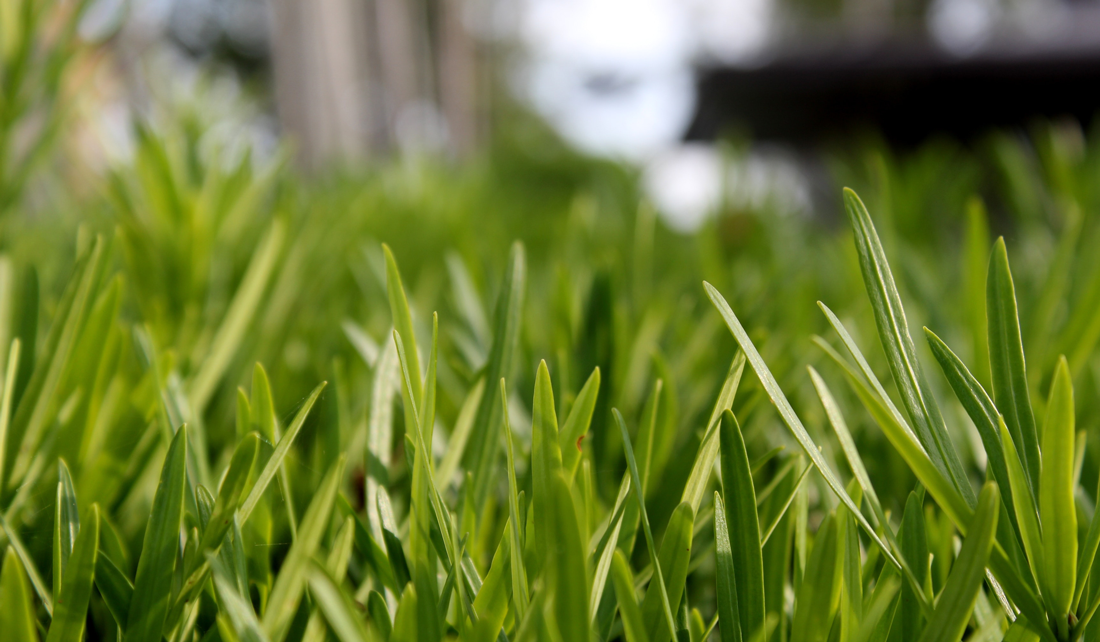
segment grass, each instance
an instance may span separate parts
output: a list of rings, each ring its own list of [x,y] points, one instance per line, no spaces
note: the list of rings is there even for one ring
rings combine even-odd
[[[1026,135],[994,134],[967,150],[939,142],[899,157],[868,140],[828,155],[831,174],[859,189],[829,196],[837,209],[814,218],[727,202],[697,235],[677,236],[641,201],[632,170],[576,157],[543,135],[520,126],[459,167],[421,159],[303,180],[284,161],[221,154],[192,115],[158,129],[138,128],[133,159],[79,182],[96,185],[92,195],[51,176],[0,174],[4,234],[0,246],[0,639],[10,640],[241,641],[479,640],[782,641],[1090,640],[1100,638],[1097,501],[1100,265],[1096,253],[1100,142],[1067,125],[1038,124]],[[62,152],[46,141],[40,164],[58,163]]]

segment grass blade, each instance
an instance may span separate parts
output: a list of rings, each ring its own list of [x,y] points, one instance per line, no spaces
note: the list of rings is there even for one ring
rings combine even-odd
[[[584,552],[576,510],[568,483],[559,469],[550,481],[549,528],[554,545],[548,553],[547,563],[548,583],[553,598],[553,612],[563,640],[587,640],[590,636],[588,608],[588,578]]]
[[[727,410],[722,413],[720,429],[722,478],[726,501],[726,522],[737,525],[731,534],[731,543],[735,572],[735,583],[738,595],[739,621],[743,631],[755,631],[764,624],[765,612],[761,536],[756,505],[756,498],[749,461],[740,427],[733,413]]]
[[[990,259],[987,281],[987,312],[989,355],[995,402],[1017,447],[1026,472],[1031,492],[1036,492],[1039,484],[1040,464],[1039,444],[1027,381],[1026,369],[1013,280],[1008,261],[1005,243],[1003,237],[996,241]]]
[[[4,489],[5,475],[6,447],[11,419],[14,389],[18,378],[21,347],[20,339],[16,338],[12,342],[7,359],[7,365],[3,383],[2,401],[0,401],[0,490]]]
[[[555,408],[548,370],[545,361],[541,361],[536,374],[532,418],[531,474],[532,480],[532,508],[536,523],[547,519],[551,513],[552,489],[553,481],[557,474],[562,471],[562,459]],[[541,557],[546,557],[550,544],[550,533],[545,529],[535,529],[535,549]]]
[[[689,502],[692,506],[693,510],[697,510],[709,486],[715,460],[718,458],[720,445],[718,432],[720,418],[723,412],[731,408],[738,389],[746,360],[744,349],[735,355],[706,426],[706,431],[700,445],[690,474],[680,500]]]
[[[95,584],[108,609],[118,625],[120,630],[125,630],[129,606],[132,601],[133,586],[127,577],[106,555],[101,553],[96,557]]]
[[[574,477],[581,458],[580,442],[590,427],[598,396],[601,380],[600,369],[596,367],[576,397],[565,421],[562,425],[559,434],[560,449],[562,454],[563,467],[570,479]]]
[[[634,578],[628,563],[620,550],[615,550],[611,570],[611,576],[622,619],[624,631],[627,642],[649,642],[649,637],[642,619],[642,614],[636,596],[634,588]]]
[[[179,553],[180,530],[183,522],[187,453],[187,426],[180,426],[166,454],[153,504],[135,577],[133,598],[129,607],[124,642],[141,642],[160,639],[168,611],[173,579]]]
[[[985,575],[985,570],[993,545],[999,511],[999,492],[995,483],[989,482],[983,487],[979,501],[961,550],[953,565],[936,607],[920,638],[920,642],[941,642],[956,641],[960,639],[969,621]]]
[[[1054,613],[1060,636],[1065,637],[1069,624],[1066,618],[1069,612],[1076,583],[1076,567],[1078,547],[1077,516],[1074,498],[1074,461],[1075,417],[1073,387],[1068,364],[1065,357],[1061,357],[1057,365],[1050,393],[1042,432],[1041,471],[1039,489],[1039,510],[1043,541],[1043,564],[1040,568],[1040,576],[1045,579],[1044,592]]]
[[[53,591],[55,595],[61,595],[61,581],[80,528],[80,523],[75,492],[69,470],[63,460],[58,460],[59,478],[56,495],[53,546]]]
[[[35,615],[34,606],[23,565],[15,551],[9,547],[5,552],[2,570],[0,570],[0,631],[4,631],[5,637],[13,642],[37,642],[38,638],[35,625]]]
[[[511,542],[509,549],[512,584],[511,590],[516,612],[516,618],[522,621],[530,602],[529,598],[526,569],[523,558],[524,546],[518,500],[518,485],[516,481],[514,451],[511,426],[507,411],[507,396],[505,380],[500,379],[500,389],[502,405],[503,429],[506,443],[507,461],[509,523],[507,532]]]
[[[662,624],[662,612],[666,598],[671,611],[677,611],[684,593],[691,560],[691,547],[694,531],[694,511],[689,503],[683,501],[672,513],[665,531],[658,556],[662,570],[661,575],[651,581],[642,604],[643,621],[650,632],[652,642],[664,642],[677,639],[676,628],[666,629]],[[664,591],[654,591],[653,581],[660,581],[663,576],[665,583]]]
[[[716,490],[714,497],[715,512],[714,519],[716,550],[716,591],[717,611],[720,623],[721,642],[743,642],[742,627],[738,602],[737,577],[729,533],[725,515],[726,511],[719,494]]]
[[[326,620],[340,642],[370,642],[374,639],[360,617],[353,602],[341,588],[338,581],[329,573],[314,563],[308,571],[308,579],[310,590]]]
[[[77,538],[68,565],[66,566],[56,607],[45,642],[80,642],[83,637],[88,607],[91,597],[99,544],[99,531],[100,521],[98,504],[92,504],[89,510],[88,517]]]

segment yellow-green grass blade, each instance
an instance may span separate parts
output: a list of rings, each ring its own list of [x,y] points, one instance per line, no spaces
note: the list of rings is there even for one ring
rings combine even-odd
[[[305,422],[309,413],[327,384],[327,382],[322,382],[312,392],[302,405],[284,434],[280,438],[272,454],[264,465],[238,510],[239,518],[242,524],[246,523],[257,505],[263,496],[264,491],[278,472],[290,448]]]
[[[69,562],[66,566],[61,584],[61,588],[45,642],[80,642],[83,638],[88,608],[92,593],[99,542],[99,531],[100,521],[98,504],[92,504],[74,545]]]
[[[626,426],[621,414],[617,409],[613,409],[613,416],[620,430],[631,480],[635,493],[635,497],[640,509],[642,525],[651,564],[654,570],[655,578],[660,599],[659,604],[662,608],[668,633],[674,636],[677,628],[673,616],[669,597],[666,587],[662,566],[659,562],[658,550],[655,544],[645,505],[645,500],[641,485],[637,464]],[[681,502],[681,506],[686,504],[691,509],[691,503]],[[695,511],[691,510],[692,518]]]
[[[32,595],[22,563],[12,547],[7,547],[4,557],[3,566],[0,570],[0,629],[11,642],[39,642],[35,624],[36,618]]]
[[[613,556],[611,571],[611,576],[627,642],[649,642],[649,637],[643,621],[641,609],[638,603],[634,587],[634,578],[628,563],[622,553],[616,549]]]
[[[1019,323],[1016,295],[1003,237],[996,241],[990,258],[987,280],[987,313],[989,356],[993,384],[994,400],[1017,447],[1032,493],[1038,491],[1040,467],[1039,441],[1028,386],[1024,354]]]
[[[599,614],[600,601],[604,594],[606,587],[606,581],[611,567],[613,554],[618,550],[617,544],[625,515],[625,511],[619,510],[609,516],[612,520],[597,546],[599,553],[595,567],[589,611],[594,623]]]
[[[661,544],[658,558],[663,572],[651,581],[642,604],[643,620],[653,642],[665,642],[676,639],[676,628],[668,629],[662,621],[663,602],[666,598],[672,611],[677,611],[684,593],[691,560],[691,546],[694,533],[694,512],[688,502],[682,502],[673,512],[669,519]],[[654,591],[654,583],[662,578],[665,583],[665,591]]]
[[[1079,554],[1078,559],[1075,590],[1073,599],[1070,610],[1076,612],[1079,604],[1085,592],[1100,542],[1100,511],[1095,511],[1089,526],[1083,546]]]
[[[508,267],[497,299],[492,322],[492,343],[484,374],[486,382],[492,382],[509,377],[511,367],[518,344],[523,313],[523,304],[526,286],[526,257],[523,245],[518,241],[513,244],[509,256]],[[480,401],[464,457],[465,469],[473,474],[473,498],[476,505],[482,505],[491,486],[499,445],[495,435],[495,423],[500,420],[499,405],[492,394],[485,394]]]
[[[253,369],[252,388],[251,415],[253,426],[268,443],[275,444],[282,438],[276,419],[273,396],[268,376],[261,362],[256,362]],[[297,521],[288,470],[285,466],[279,466],[278,471],[278,487],[291,530],[292,539],[297,537]],[[260,461],[266,464],[266,460],[262,456]]]
[[[706,431],[698,449],[689,477],[681,496],[681,501],[689,501],[694,511],[698,509],[709,486],[715,461],[718,457],[720,445],[718,432],[721,413],[731,408],[738,389],[746,360],[743,348],[734,357],[705,428]]]
[[[314,563],[307,569],[309,586],[317,605],[337,638],[342,642],[371,642],[375,639],[361,617],[354,602],[340,586],[340,581],[325,569]]]
[[[390,638],[393,626],[392,620],[384,598],[376,590],[371,590],[368,596],[367,605],[367,610],[370,616],[370,620],[382,642],[387,642]]]
[[[1002,417],[997,417],[1006,453],[1006,459],[1010,482],[1016,492],[1016,514],[1022,541],[1030,569],[1036,579],[1043,583],[1044,577],[1040,570],[1043,563],[1042,529],[1037,507],[1028,488],[1027,475],[1013,439]]]
[[[257,618],[252,606],[246,597],[239,594],[232,581],[222,573],[215,571],[213,577],[215,591],[221,608],[218,617],[219,630],[224,638],[227,632],[231,634],[234,640],[242,642],[270,642]]]
[[[803,450],[820,472],[823,478],[836,495],[856,516],[866,533],[882,550],[892,564],[900,569],[900,564],[893,554],[881,540],[875,530],[862,514],[847,493],[839,479],[831,469],[791,406],[788,400],[734,313],[720,293],[708,283],[704,282],[704,286],[711,300],[723,318],[781,417]]]
[[[923,492],[910,492],[903,510],[900,531],[900,552],[914,572],[917,586],[923,588],[928,580],[929,571],[928,567],[929,551],[923,503]],[[902,589],[896,615],[898,619],[900,640],[904,642],[916,641],[923,627],[925,619],[918,596],[913,584],[906,584]]]
[[[61,581],[80,527],[77,500],[70,473],[67,466],[63,460],[58,460],[58,466],[59,478],[57,487],[54,516],[53,554],[53,591],[55,595],[61,595]]]
[[[262,619],[263,629],[272,642],[280,642],[285,638],[307,581],[308,567],[328,527],[332,511],[342,477],[345,458],[342,454],[323,479],[303,518],[299,535],[289,550],[273,586]]]
[[[600,368],[596,367],[591,374],[577,395],[559,432],[559,439],[562,456],[563,467],[570,479],[575,476],[581,457],[580,443],[590,427],[598,396],[601,380]]]
[[[101,551],[96,560],[95,584],[107,607],[118,626],[120,630],[125,630],[129,606],[132,601],[133,585],[126,576],[114,563],[108,556]]]
[[[779,509],[771,520],[763,529],[760,540],[760,548],[764,548],[777,528],[784,518],[790,506],[794,503],[805,480],[813,469],[812,465],[805,467],[795,482],[792,488],[783,499]]]
[[[969,506],[974,506],[975,495],[948,434],[941,412],[926,380],[911,337],[901,300],[884,251],[867,209],[854,191],[845,187],[844,194],[845,208],[853,230],[863,278],[871,304],[882,346],[904,406],[915,428],[918,438],[934,463],[945,475]]]
[[[750,466],[741,428],[732,412],[727,410],[722,413],[720,429],[721,464],[727,523],[737,525],[730,535],[735,572],[735,584],[738,596],[739,620],[743,631],[754,631],[763,625],[766,611],[764,600],[763,566],[759,520],[756,507],[756,498]]]
[[[510,539],[509,555],[512,584],[511,592],[516,611],[516,619],[522,620],[529,605],[529,598],[526,569],[523,558],[524,543],[518,503],[518,485],[516,480],[514,450],[511,426],[507,411],[507,395],[505,379],[500,379],[500,392],[502,407],[502,425],[505,439],[507,456],[508,500],[509,519],[507,528]]]
[[[0,529],[2,529],[10,547],[19,558],[37,595],[42,602],[47,614],[52,616],[54,604],[51,592],[34,565],[33,561],[20,537],[0,511]]]
[[[588,580],[586,563],[577,514],[572,495],[562,471],[558,470],[550,481],[549,523],[548,527],[554,545],[548,550],[545,571],[547,575],[549,591],[553,596],[553,613],[563,640],[587,640],[590,635],[590,619],[588,615]]]
[[[1040,568],[1040,575],[1046,579],[1040,585],[1047,587],[1047,601],[1053,611],[1060,635],[1065,636],[1069,625],[1067,619],[1076,583],[1076,570],[1078,546],[1077,515],[1074,498],[1074,462],[1075,418],[1074,397],[1070,371],[1065,357],[1061,357],[1057,365],[1049,397],[1042,431],[1041,466],[1039,490],[1039,510],[1043,541],[1043,564]]]
[[[445,488],[452,484],[457,478],[455,474],[458,468],[472,430],[475,414],[485,389],[485,378],[479,378],[467,395],[461,406],[449,439],[447,450],[437,470],[436,478],[443,484]]]
[[[386,287],[394,328],[403,338],[407,352],[406,356],[410,372],[414,374],[410,392],[412,396],[411,401],[418,409],[423,395],[419,357],[412,321],[412,316],[399,270],[391,250],[388,245],[382,244],[386,266]],[[409,414],[406,410],[407,421]]]
[[[418,599],[413,584],[408,584],[401,595],[394,618],[393,627],[390,638],[391,642],[417,642],[418,638],[417,603]]]
[[[510,538],[506,533],[501,539],[481,588],[473,602],[473,608],[478,618],[468,639],[472,642],[492,642],[500,632],[508,610],[508,598],[507,583],[512,560]],[[455,568],[461,568],[460,564]]]
[[[260,438],[258,433],[253,432],[246,435],[237,445],[224,475],[200,545],[200,552],[216,549],[221,543],[225,535],[230,529],[245,486],[253,470],[260,447]]]
[[[354,544],[354,518],[348,516],[335,537],[325,564],[325,570],[337,585],[344,580]],[[310,616],[305,631],[302,636],[302,642],[324,642],[326,630],[322,616],[318,611],[313,611]]]
[[[546,520],[551,514],[552,486],[553,480],[562,469],[562,459],[554,401],[549,374],[545,361],[541,361],[537,369],[532,414],[531,474],[532,482],[532,508],[536,523]],[[539,528],[535,530],[535,549],[541,557],[545,557],[551,544],[548,529]]]
[[[716,568],[716,591],[717,613],[720,623],[719,631],[722,642],[742,642],[743,638],[738,599],[737,576],[729,532],[726,520],[726,510],[722,502],[719,492],[715,491],[714,496],[715,513],[714,520],[716,550],[715,554]]]
[[[993,545],[999,513],[999,492],[995,483],[989,481],[982,489],[979,501],[961,550],[953,564],[945,585],[937,601],[937,605],[920,638],[920,642],[955,642],[960,640],[972,615],[975,603],[981,590],[986,567]]]
[[[21,347],[21,340],[17,338],[12,341],[8,355],[5,375],[3,381],[3,391],[0,400],[0,490],[4,489],[5,474],[6,448],[11,420],[14,390],[18,379]]]
[[[166,454],[146,531],[135,577],[133,597],[127,612],[127,625],[123,639],[127,642],[141,642],[160,639],[170,604],[173,576],[179,554],[180,530],[183,522],[186,481],[187,441],[187,426],[180,426]]]

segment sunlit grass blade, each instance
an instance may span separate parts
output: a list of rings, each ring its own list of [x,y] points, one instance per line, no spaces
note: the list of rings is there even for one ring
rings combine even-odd
[[[597,548],[599,554],[595,568],[589,610],[591,617],[595,620],[599,614],[600,601],[603,596],[606,586],[606,581],[611,567],[613,554],[619,550],[617,544],[625,515],[625,511],[619,510],[610,516],[612,520],[599,545],[602,545],[602,549]]]
[[[342,642],[372,642],[374,638],[364,623],[354,603],[342,589],[338,580],[316,564],[312,564],[307,570],[309,586],[318,606],[338,639]]]
[[[1062,637],[1066,636],[1069,624],[1066,619],[1070,609],[1076,582],[1076,570],[1078,546],[1077,517],[1074,496],[1074,460],[1075,418],[1074,395],[1070,371],[1065,357],[1061,357],[1057,365],[1049,397],[1042,433],[1041,464],[1039,491],[1039,510],[1043,541],[1043,564],[1040,569],[1041,583],[1046,589],[1048,603],[1053,611],[1059,633]]]
[[[476,412],[485,389],[485,382],[484,378],[479,378],[467,395],[459,411],[449,438],[447,450],[437,470],[436,478],[445,488],[451,484],[458,478],[456,474],[472,429]]]
[[[269,642],[268,638],[258,620],[252,606],[245,597],[238,594],[232,582],[226,577],[216,571],[213,575],[214,586],[221,608],[219,615],[219,629],[223,634],[228,630],[241,642]]]
[[[290,448],[305,422],[310,411],[328,382],[322,382],[312,392],[300,408],[285,433],[281,437],[272,454],[260,472],[245,499],[238,510],[239,518],[242,524],[246,523],[267,487],[278,472]]]
[[[354,541],[354,518],[347,517],[335,537],[325,564],[325,571],[337,585],[344,580],[352,553]],[[302,637],[302,642],[324,642],[326,633],[324,622],[320,613],[314,610],[310,617]]]
[[[681,496],[681,501],[687,501],[697,510],[709,486],[715,460],[718,458],[720,445],[718,432],[720,418],[723,412],[731,408],[738,389],[746,360],[743,349],[735,355],[706,425],[704,436],[701,442],[687,482]]]
[[[991,254],[987,279],[987,312],[989,357],[993,384],[994,400],[1017,447],[1026,472],[1030,489],[1034,493],[1038,490],[1040,469],[1039,443],[1028,386],[1014,284],[1008,261],[1004,237],[997,239]]]
[[[953,565],[943,590],[938,598],[936,607],[921,636],[920,642],[946,642],[960,639],[969,621],[985,575],[985,569],[993,544],[999,512],[999,492],[995,483],[986,483],[980,495],[979,502],[960,552]]]
[[[634,579],[628,563],[620,551],[615,550],[611,570],[611,576],[627,642],[649,642],[649,637],[642,618],[642,613],[634,589]]]
[[[372,623],[382,641],[387,642],[390,638],[393,626],[392,620],[387,606],[384,599],[381,594],[373,590],[368,594],[367,609]]]
[[[896,385],[901,395],[903,404],[916,430],[916,434],[933,461],[949,479],[968,505],[973,506],[975,500],[972,488],[948,434],[941,412],[926,380],[911,337],[901,300],[883,248],[867,209],[854,191],[845,187],[844,194],[845,207],[854,233],[863,278],[873,311],[882,345]]]
[[[720,634],[722,642],[742,642],[743,638],[738,599],[737,576],[728,528],[725,515],[726,511],[719,494],[716,490],[714,497],[715,512],[714,519],[716,550],[716,590],[717,612],[720,622]]]
[[[101,552],[97,557],[95,575],[95,584],[107,607],[117,624],[120,630],[125,630],[129,606],[132,601],[133,585],[122,571],[113,563],[109,557]]]
[[[484,374],[485,381],[492,382],[509,377],[510,369],[520,336],[520,326],[523,316],[523,304],[526,285],[526,255],[522,243],[517,241],[513,246],[509,255],[508,266],[496,303],[492,324],[492,343]],[[500,411],[493,394],[485,394],[480,401],[465,455],[466,470],[473,473],[473,497],[477,506],[482,504],[489,489],[499,444],[493,433]]]
[[[1040,569],[1043,565],[1043,553],[1041,522],[1037,507],[1028,488],[1026,473],[1012,437],[1002,417],[997,417],[1006,454],[1006,458],[1010,482],[1016,492],[1016,515],[1023,545],[1031,571],[1040,583],[1045,579]]]
[[[260,441],[258,433],[248,433],[237,445],[224,476],[199,548],[200,552],[217,548],[232,525],[233,517],[239,504],[243,490],[251,474],[259,451]]]
[[[71,477],[67,466],[63,460],[58,460],[58,466],[59,478],[57,488],[54,515],[53,559],[53,591],[55,595],[61,595],[61,583],[63,574],[80,528],[77,500]]]
[[[270,594],[262,619],[263,629],[272,642],[280,642],[285,638],[307,580],[308,566],[327,529],[343,473],[345,456],[341,455],[336,464],[327,472],[304,515],[300,532],[287,554]]]
[[[562,456],[563,467],[569,477],[574,478],[581,456],[580,441],[588,431],[595,408],[601,381],[601,374],[598,366],[593,371],[577,396],[559,432],[559,439]]]
[[[722,413],[720,429],[721,463],[727,522],[736,526],[730,535],[735,572],[735,583],[738,595],[739,621],[744,631],[754,631],[764,624],[765,613],[761,535],[751,471],[741,429],[733,413],[728,410]]]
[[[38,642],[35,623],[36,617],[31,592],[22,563],[13,549],[9,547],[5,552],[2,569],[0,569],[0,629],[11,642]]]
[[[80,642],[84,634],[87,612],[92,593],[99,542],[100,517],[98,504],[92,504],[74,545],[69,562],[66,566],[56,606],[45,642]]]
[[[174,571],[179,553],[180,530],[183,523],[187,452],[187,426],[180,426],[166,454],[145,535],[134,583],[134,592],[127,614],[127,625],[123,640],[127,642],[143,642],[160,638],[168,611]]]
[[[826,482],[840,500],[853,512],[868,535],[885,553],[892,564],[900,568],[900,564],[878,536],[875,530],[862,514],[847,493],[843,485],[828,465],[823,456],[799,419],[770,371],[734,313],[720,293],[708,283],[704,282],[707,293],[729,328],[784,422],[809,458],[818,469]]]

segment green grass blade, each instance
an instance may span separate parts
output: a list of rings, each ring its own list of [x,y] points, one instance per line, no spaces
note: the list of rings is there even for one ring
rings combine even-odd
[[[670,639],[675,640],[677,628],[667,629],[662,621],[662,611],[666,599],[671,610],[677,611],[684,593],[691,560],[691,547],[694,531],[694,511],[689,503],[683,501],[672,513],[663,536],[658,557],[663,572],[651,581],[642,604],[643,621],[651,635],[652,642],[665,642]],[[663,579],[665,590],[654,591],[653,583]]]
[[[1014,286],[1003,237],[996,241],[990,259],[987,281],[987,314],[989,354],[995,402],[1020,453],[1031,491],[1036,493],[1039,483],[1040,465],[1039,442],[1028,387],[1025,362]]]
[[[1071,604],[1071,610],[1076,612],[1085,590],[1096,556],[1097,550],[1100,546],[1100,511],[1095,511],[1089,526],[1083,546],[1078,557],[1075,590],[1073,600]]]
[[[943,590],[938,598],[937,605],[920,638],[920,642],[952,642],[960,640],[971,617],[975,602],[981,589],[986,567],[993,545],[999,511],[999,492],[995,483],[990,482],[983,487],[979,501],[961,550],[953,565]]]
[[[828,637],[829,629],[838,605],[840,593],[842,551],[839,547],[835,515],[829,515],[819,528],[814,540],[803,580],[796,594],[794,613],[791,628],[791,642],[824,642]]]
[[[508,267],[497,301],[493,317],[493,337],[488,361],[485,368],[484,377],[488,383],[509,377],[514,354],[518,345],[526,284],[526,258],[523,245],[517,241],[513,245],[509,256]],[[465,456],[466,470],[473,473],[473,497],[476,505],[482,505],[489,490],[499,445],[494,436],[495,423],[500,420],[499,407],[493,395],[487,393],[481,399],[470,436]]]
[[[344,580],[354,544],[355,519],[349,516],[345,518],[344,523],[336,535],[325,564],[325,570],[334,582],[338,584]],[[314,610],[311,614],[302,638],[302,642],[324,642],[326,633],[323,619],[320,613]]]
[[[1074,462],[1075,416],[1073,387],[1068,362],[1061,356],[1056,369],[1050,393],[1042,432],[1041,471],[1039,489],[1039,510],[1043,541],[1043,563],[1039,575],[1044,578],[1048,603],[1053,610],[1060,635],[1065,637],[1069,624],[1066,619],[1069,612],[1076,583],[1076,568],[1078,547],[1077,518],[1074,496]]]
[[[368,596],[367,605],[367,609],[371,620],[382,642],[387,642],[390,638],[393,626],[392,620],[384,598],[377,591],[371,590]]]
[[[23,565],[18,556],[12,548],[8,547],[5,553],[2,570],[0,570],[0,631],[4,631],[5,637],[13,642],[39,642],[35,625],[35,612],[31,592]]]
[[[262,618],[263,629],[272,642],[280,642],[285,638],[306,583],[309,564],[328,528],[333,507],[342,478],[345,456],[341,455],[322,481],[302,520],[302,528],[287,554],[268,599]]]
[[[790,506],[794,503],[804,482],[813,468],[813,466],[807,466],[800,474],[791,490],[783,500],[779,510],[767,525],[763,529],[760,540],[760,544],[761,550],[765,546],[778,526],[781,522]]]
[[[522,620],[530,603],[528,589],[526,569],[523,558],[524,546],[518,500],[518,485],[516,480],[514,451],[511,426],[507,411],[507,396],[505,379],[500,379],[500,388],[502,407],[502,425],[505,439],[507,456],[508,500],[509,519],[508,534],[511,543],[509,548],[512,585],[511,591],[516,611],[516,619]]]
[[[839,608],[839,635],[842,642],[851,642],[859,628],[863,618],[863,571],[858,532],[854,518],[842,504],[837,508],[838,532],[838,556],[841,556],[841,586]],[[857,502],[861,502],[862,494],[857,480],[853,480],[849,485],[849,491]]]
[[[509,598],[507,584],[512,559],[511,546],[511,539],[506,533],[501,539],[483,584],[472,604],[478,618],[469,639],[473,642],[492,642],[500,632],[507,614]]]
[[[259,433],[252,432],[245,436],[237,445],[224,476],[200,545],[200,553],[218,548],[226,533],[230,529],[245,486],[252,472],[260,447]]]
[[[571,479],[575,476],[577,468],[581,458],[580,442],[590,427],[598,396],[601,380],[601,374],[598,366],[593,371],[576,397],[565,421],[562,425],[559,434],[560,449],[562,454],[563,468]]]
[[[611,570],[611,576],[627,642],[649,642],[649,637],[642,618],[642,613],[638,603],[634,588],[634,579],[628,563],[620,550],[615,550]]]
[[[371,642],[374,638],[365,625],[353,601],[341,588],[338,581],[329,573],[314,563],[307,569],[309,586],[318,606],[338,639],[342,642]]]
[[[998,417],[999,424],[1006,453],[1006,458],[1010,482],[1016,492],[1016,515],[1020,528],[1021,538],[1031,571],[1041,582],[1044,578],[1040,570],[1043,565],[1042,529],[1038,511],[1028,487],[1026,473],[1012,437],[1002,417]]]
[[[726,323],[784,422],[807,455],[820,472],[827,484],[841,501],[853,512],[868,535],[884,552],[894,566],[900,568],[900,564],[879,537],[876,531],[861,513],[847,493],[839,479],[829,466],[809,435],[770,371],[734,313],[720,293],[708,283],[703,282],[708,295]]]
[[[721,466],[726,503],[726,521],[737,526],[730,535],[735,571],[735,582],[738,594],[739,620],[744,631],[754,631],[763,626],[766,610],[764,600],[763,567],[760,531],[752,475],[741,429],[733,413],[728,410],[722,413],[720,430],[721,452]]]
[[[257,618],[252,606],[245,598],[239,594],[231,581],[221,573],[215,571],[213,578],[217,597],[221,607],[219,615],[219,628],[223,633],[228,630],[241,642],[270,642]],[[228,625],[228,629],[222,626],[223,619]]]
[[[303,404],[287,429],[280,439],[272,454],[264,466],[239,509],[239,518],[242,524],[246,523],[266,489],[279,470],[290,448],[301,429],[310,411],[328,382],[322,382],[313,391]]]
[[[906,410],[916,430],[917,436],[934,463],[949,479],[968,505],[973,506],[976,497],[948,434],[942,415],[923,373],[908,327],[903,307],[884,251],[867,209],[854,191],[844,188],[845,207],[854,233],[864,282],[870,299],[883,349]]]
[[[79,533],[61,583],[61,589],[45,642],[80,642],[83,638],[88,608],[92,593],[99,542],[99,531],[100,521],[98,504],[92,504],[84,524]]]
[[[160,639],[168,611],[173,579],[173,571],[176,567],[179,550],[180,532],[183,520],[187,453],[187,426],[180,426],[166,454],[153,504],[135,577],[133,598],[128,609],[127,624],[123,642],[141,642]]]
[[[660,606],[662,607],[668,632],[674,636],[677,628],[672,614],[672,610],[661,564],[659,562],[658,550],[655,544],[645,505],[645,500],[637,464],[626,426],[621,414],[617,409],[613,409],[613,415],[620,430],[631,480],[641,515],[641,520],[651,564],[653,568],[660,598]],[[682,506],[687,502],[681,502]],[[690,509],[691,504],[687,503]]]
[[[423,395],[420,364],[416,341],[412,323],[412,317],[402,280],[396,261],[388,245],[382,244],[386,265],[386,286],[394,328],[403,338],[407,352],[406,356],[410,372],[414,374],[411,387],[412,403],[419,408]]]
[[[698,450],[688,479],[681,496],[681,501],[689,501],[694,511],[698,509],[709,486],[715,462],[719,455],[720,446],[718,433],[720,418],[723,412],[731,408],[738,389],[746,360],[743,349],[735,355],[707,423],[705,433]]]
[[[923,588],[928,580],[928,564],[929,554],[926,525],[922,498],[924,493],[910,492],[903,511],[900,529],[900,552],[915,573],[916,586]],[[913,584],[908,584],[902,587],[900,599],[896,615],[899,619],[900,632],[900,641],[907,642],[915,641],[923,628],[925,619],[921,609],[921,605]]]
[[[716,590],[717,612],[720,623],[721,642],[742,642],[743,638],[738,599],[737,576],[729,532],[726,520],[726,510],[721,500],[720,494],[716,491],[714,495],[714,504],[715,508],[714,521],[716,548]]]
[[[485,382],[484,378],[479,378],[467,395],[460,409],[449,439],[447,450],[437,470],[436,478],[446,487],[454,482],[457,478],[456,473],[465,450],[474,422],[475,415],[485,388]]]
[[[12,341],[8,355],[5,375],[3,381],[2,401],[0,401],[0,490],[4,489],[5,475],[6,447],[8,439],[9,428],[11,421],[14,388],[18,378],[21,348],[21,340],[17,338]]]
[[[4,515],[0,511],[0,526],[3,530],[8,540],[9,544],[21,561],[24,569],[27,573],[33,587],[48,614],[53,615],[53,600],[50,589],[46,585],[34,565],[33,561],[17,532],[13,530]]]
[[[549,589],[553,597],[553,612],[563,640],[587,640],[590,636],[588,608],[588,580],[585,556],[574,501],[563,473],[559,470],[550,481],[550,493],[548,529],[554,545],[548,552],[546,569]]]
[[[95,584],[108,609],[118,625],[120,630],[125,630],[129,606],[132,601],[133,585],[126,576],[102,551],[97,557],[95,575]]]
[[[562,459],[554,401],[549,374],[545,361],[541,361],[537,369],[532,414],[531,474],[532,480],[532,508],[536,523],[547,519],[551,514],[552,486],[555,476],[562,471]],[[535,529],[535,549],[542,558],[546,555],[550,544],[550,533],[544,529]]]
[[[599,554],[595,568],[589,607],[589,613],[595,622],[599,614],[600,602],[606,587],[606,581],[611,568],[613,554],[618,550],[617,544],[626,512],[621,510],[610,516],[613,520],[609,525],[609,529],[599,543],[603,548],[598,548]]]
[[[63,460],[58,460],[59,478],[57,488],[54,517],[53,557],[53,591],[55,595],[61,595],[61,582],[63,574],[80,528],[77,500],[70,473],[67,466]]]

